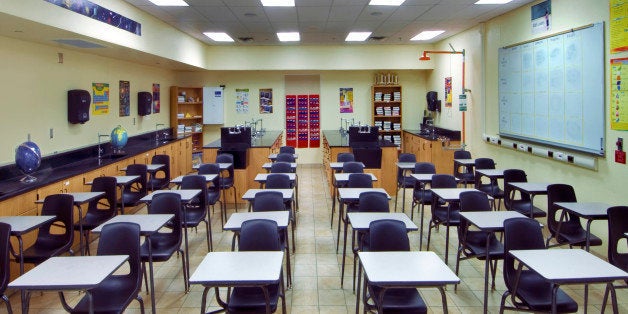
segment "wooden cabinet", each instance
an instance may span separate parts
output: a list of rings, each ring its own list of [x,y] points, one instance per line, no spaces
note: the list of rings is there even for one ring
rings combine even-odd
[[[373,99],[372,112],[373,117],[372,125],[379,127],[381,136],[386,139],[391,141],[400,147],[402,143],[402,89],[400,85],[374,85],[372,88],[372,101]]]
[[[447,148],[446,143],[436,140],[431,140],[420,137],[409,132],[404,132],[403,138],[404,140],[403,144],[404,152],[415,154],[418,162],[430,162],[434,164],[436,169],[436,172],[440,174],[450,174],[453,167],[453,150]],[[452,141],[449,145],[459,145],[459,141]]]
[[[191,134],[192,152],[201,152],[203,144],[203,134],[202,130],[203,118],[203,87],[182,87],[172,86],[170,89],[170,125],[179,133]]]

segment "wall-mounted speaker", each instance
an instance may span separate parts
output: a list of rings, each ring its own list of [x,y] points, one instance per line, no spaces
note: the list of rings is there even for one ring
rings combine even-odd
[[[152,104],[152,94],[149,92],[138,92],[138,115],[143,116],[151,114]]]
[[[426,93],[427,106],[427,110],[430,111],[440,111],[441,109],[441,102],[442,101],[438,100],[438,95],[436,91],[430,91]]]
[[[89,120],[89,113],[91,101],[91,97],[89,92],[85,90],[68,90],[68,121],[74,124],[79,123],[83,124]]]

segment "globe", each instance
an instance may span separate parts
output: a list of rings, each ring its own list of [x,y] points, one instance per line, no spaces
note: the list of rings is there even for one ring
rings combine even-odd
[[[28,175],[38,169],[41,163],[41,153],[40,149],[36,143],[28,141],[21,144],[17,147],[16,152],[15,158],[16,166],[27,176],[22,179],[22,182],[28,183],[36,181],[35,177]]]
[[[119,153],[122,149],[127,143],[128,139],[128,135],[127,131],[121,126],[119,125],[113,129],[110,136],[111,140],[111,144],[115,152]]]

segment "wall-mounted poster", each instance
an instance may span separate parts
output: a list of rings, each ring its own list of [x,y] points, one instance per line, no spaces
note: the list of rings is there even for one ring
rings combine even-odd
[[[43,0],[45,1],[74,12],[113,26],[141,36],[141,24],[133,20],[87,0]]]
[[[610,50],[612,54],[624,51],[628,51],[628,1],[624,0],[610,0],[610,17],[609,21],[610,39]]]
[[[273,100],[272,89],[268,88],[269,89],[260,89],[259,92],[259,112],[262,114],[273,113]]]
[[[109,93],[110,89],[108,83],[92,83],[92,88],[93,96],[92,94],[93,112],[94,115],[101,115],[109,113]]]
[[[121,117],[130,115],[130,82],[128,81],[119,81],[119,116]]]
[[[531,7],[531,32],[533,35],[538,34],[549,31],[551,28],[551,0],[547,0]]]
[[[452,107],[452,77],[445,77],[445,107],[450,108]]]
[[[249,109],[249,90],[248,88],[246,89],[236,89],[236,99],[235,103],[236,107],[236,112],[239,113],[248,113]]]
[[[611,129],[616,130],[628,130],[628,93],[626,93],[626,89],[628,89],[623,81],[628,81],[628,58],[610,59],[611,67],[611,106],[610,111],[611,125]]]
[[[339,103],[340,113],[353,113],[353,88],[340,88],[339,91]]]
[[[159,113],[160,111],[160,84],[153,83],[152,88],[153,109],[153,113]]]

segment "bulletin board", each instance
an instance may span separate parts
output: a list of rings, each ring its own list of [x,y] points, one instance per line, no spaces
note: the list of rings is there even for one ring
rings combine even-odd
[[[576,29],[499,49],[498,99],[499,103],[499,135],[503,136],[603,156],[605,143],[605,77],[604,30],[603,23],[596,23]]]

